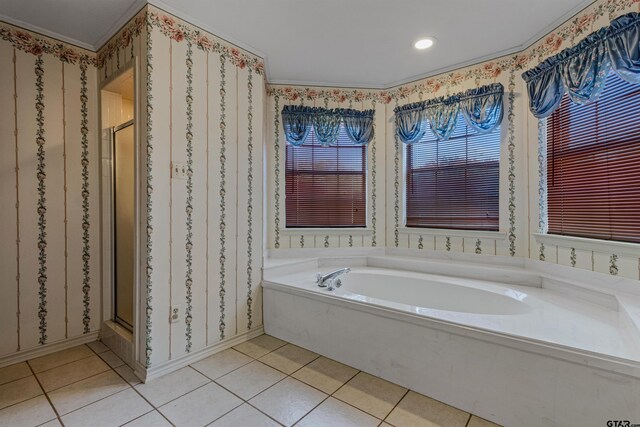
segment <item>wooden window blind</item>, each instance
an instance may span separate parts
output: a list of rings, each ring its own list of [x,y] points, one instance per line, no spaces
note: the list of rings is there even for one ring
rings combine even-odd
[[[625,82],[612,72],[607,77],[605,86],[598,101],[583,106],[572,103],[566,95],[560,106],[547,120],[548,204],[548,232],[554,234],[640,243],[640,86]]]
[[[429,130],[418,143],[406,146],[406,227],[417,227],[497,231],[499,226],[499,188],[500,126],[487,134],[480,134],[468,127],[463,116],[459,114],[456,127],[450,139],[446,141],[438,141]]]
[[[339,134],[337,146],[322,147],[318,142],[312,129],[306,142],[301,146],[286,145],[286,169],[285,173],[286,189],[286,227],[315,228],[366,227],[366,169],[367,147],[354,145],[348,137],[342,124]]]

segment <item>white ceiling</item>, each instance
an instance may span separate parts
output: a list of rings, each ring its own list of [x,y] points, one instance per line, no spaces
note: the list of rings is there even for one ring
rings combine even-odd
[[[268,80],[272,83],[311,84],[376,88],[387,87],[495,57],[522,49],[589,4],[590,0],[264,0],[150,0],[151,3],[266,58]],[[0,19],[27,27],[87,47],[97,48],[144,4],[144,0],[0,0]],[[426,36],[436,37],[437,42],[430,50],[418,51],[412,47],[414,40]]]

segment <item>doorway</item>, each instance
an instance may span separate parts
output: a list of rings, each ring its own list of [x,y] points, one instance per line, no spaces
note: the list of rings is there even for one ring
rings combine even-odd
[[[137,359],[137,343],[139,283],[139,190],[139,155],[136,93],[137,87],[135,70],[137,66],[135,60],[125,66],[122,71],[115,74],[102,83],[100,92],[102,141],[101,148],[102,227],[103,321],[101,339],[107,346],[130,366],[134,367]]]

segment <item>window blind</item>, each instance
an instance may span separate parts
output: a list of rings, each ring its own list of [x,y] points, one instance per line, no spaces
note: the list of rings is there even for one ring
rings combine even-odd
[[[366,167],[367,147],[354,145],[348,137],[344,129],[344,125],[341,125],[337,146],[322,147],[318,142],[312,129],[304,145],[297,147],[286,144],[286,168],[285,172],[286,190],[286,227],[315,227],[319,228],[366,227]]]
[[[439,142],[429,130],[418,143],[406,146],[406,227],[419,227],[497,231],[499,226],[499,168],[500,146],[500,127],[487,134],[479,134],[468,127],[464,118],[459,115],[455,130],[449,140]]]
[[[547,120],[548,204],[548,233],[556,234],[640,243],[640,86],[625,82],[612,72],[608,76],[603,90],[598,101],[583,106],[572,103],[566,95],[560,106]]]

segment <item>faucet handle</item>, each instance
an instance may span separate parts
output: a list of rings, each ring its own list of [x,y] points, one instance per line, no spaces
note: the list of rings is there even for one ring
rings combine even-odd
[[[342,286],[342,282],[341,279],[335,279],[334,283],[333,283],[336,288],[338,288]]]
[[[323,276],[319,271],[316,275],[316,282],[317,284],[321,284],[321,283]]]

